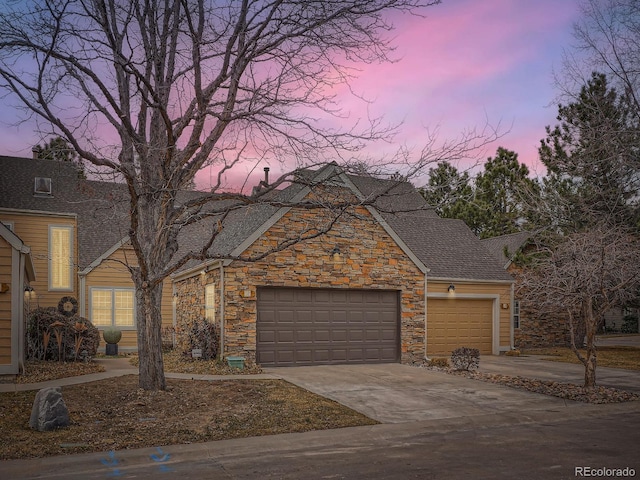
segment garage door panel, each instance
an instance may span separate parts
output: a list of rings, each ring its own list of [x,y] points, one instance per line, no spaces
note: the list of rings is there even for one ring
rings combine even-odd
[[[259,364],[277,366],[344,363],[396,362],[399,355],[399,309],[397,292],[388,291],[335,289],[293,289],[264,287],[258,289],[257,352],[257,360]]]
[[[493,300],[487,299],[467,299],[453,298],[451,299],[429,299],[427,307],[427,351],[429,355],[450,355],[453,350],[460,347],[478,348],[482,354],[491,354],[493,347]]]

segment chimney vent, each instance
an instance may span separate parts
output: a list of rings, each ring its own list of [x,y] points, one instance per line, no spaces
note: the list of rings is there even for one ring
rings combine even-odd
[[[269,174],[270,168],[268,167],[264,167],[264,175],[265,173],[264,182],[264,186],[267,187],[269,186]]]

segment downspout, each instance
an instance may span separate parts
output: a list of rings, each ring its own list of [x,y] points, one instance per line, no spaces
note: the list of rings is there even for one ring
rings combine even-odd
[[[89,318],[89,312],[86,312],[85,307],[86,298],[85,293],[86,280],[86,276],[80,273],[78,274],[79,280],[79,306],[80,316],[87,318]]]
[[[225,300],[224,292],[225,294],[224,285],[224,262],[220,261],[220,309],[220,314],[220,360],[224,359],[225,333]]]
[[[427,306],[428,308],[427,301],[428,303],[427,296],[427,283],[428,269],[424,276],[424,360],[429,361],[427,354]]]
[[[27,319],[24,315],[25,311],[24,301],[25,297],[24,292],[25,279],[26,257],[24,253],[19,253],[18,295],[19,295],[17,304],[18,308],[18,315],[21,320],[18,324],[18,333],[19,337],[18,342],[18,366],[19,372],[26,373],[25,356],[25,341],[26,323]]]
[[[515,294],[515,284],[512,282],[510,292],[510,306],[511,304],[510,313],[510,349],[513,350],[514,348],[514,324],[513,320],[514,316]]]
[[[172,325],[173,329],[172,336],[172,343],[175,349],[177,345],[176,331],[177,321],[177,293],[175,281],[172,281]]]

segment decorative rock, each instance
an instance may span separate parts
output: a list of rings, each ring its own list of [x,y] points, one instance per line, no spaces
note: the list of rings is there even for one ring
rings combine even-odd
[[[60,387],[54,388],[45,388],[38,391],[35,398],[29,423],[31,428],[40,431],[49,431],[68,426],[70,422],[68,410],[62,396]]]

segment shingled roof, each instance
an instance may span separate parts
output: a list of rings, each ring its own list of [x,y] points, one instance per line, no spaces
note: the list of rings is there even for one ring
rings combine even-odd
[[[87,180],[80,178],[77,166],[69,162],[0,156],[0,208],[76,215],[78,224],[79,262],[80,269],[84,268],[110,248],[127,234],[128,226],[128,196],[124,185],[116,183]],[[34,195],[34,183],[36,177],[51,178],[52,195]]]
[[[77,168],[72,163],[23,158],[0,156],[0,208],[74,214],[77,218],[81,271],[124,238],[128,232],[128,194],[123,184],[79,179]],[[429,270],[430,278],[506,281],[512,281],[494,254],[462,221],[440,218],[410,183],[363,176],[343,175],[344,184],[355,189],[363,200],[374,200],[373,205],[396,235]],[[279,213],[279,206],[265,203],[245,206],[231,211],[224,222],[224,228],[215,240],[209,252],[218,256],[229,256],[255,233],[265,227]],[[202,239],[210,235],[217,217],[182,228],[178,239],[179,247],[176,259],[202,243]],[[52,178],[52,196],[33,196],[34,177]],[[304,186],[293,184],[285,189],[272,193],[271,199],[289,200],[304,193]],[[338,168],[334,163],[317,171],[317,175],[326,174],[328,168]],[[203,262],[193,260],[179,270],[185,270]],[[187,198],[203,194],[198,192],[183,192],[182,197]],[[211,208],[222,207],[225,201],[210,204]]]
[[[348,177],[365,197],[373,197],[379,195],[374,204],[379,210],[383,218],[400,238],[429,270],[429,278],[505,281],[512,281],[511,276],[507,274],[493,255],[463,221],[440,218],[434,210],[410,183],[378,179],[371,177]]]
[[[513,259],[513,257],[525,244],[531,237],[531,233],[524,231],[526,232],[521,232],[483,239],[481,241],[485,246],[501,263],[506,268],[509,266]]]

